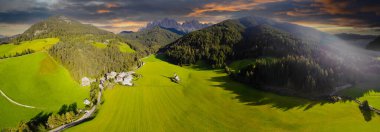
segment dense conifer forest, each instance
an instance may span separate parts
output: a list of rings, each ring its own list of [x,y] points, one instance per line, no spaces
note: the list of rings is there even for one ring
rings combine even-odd
[[[16,44],[25,41],[42,38],[48,38],[55,37],[60,39],[59,43],[55,45],[49,50],[49,54],[55,58],[67,68],[70,70],[74,78],[78,79],[84,76],[96,77],[111,71],[127,71],[137,67],[139,63],[138,59],[143,56],[147,55],[150,51],[145,50],[145,46],[138,44],[134,45],[123,38],[110,32],[103,30],[91,25],[81,23],[64,16],[53,16],[32,26],[22,34],[10,41]],[[128,44],[133,49],[138,52],[133,53],[124,53],[119,50],[118,46],[123,44]],[[90,45],[96,42],[99,42],[107,45],[107,47],[103,49]]]
[[[345,56],[340,54],[334,49],[326,46],[313,38],[307,39],[293,36],[301,31],[297,30],[290,32],[286,29],[281,29],[280,26],[274,26],[262,19],[249,19],[245,18],[237,20],[228,20],[204,29],[190,33],[161,49],[161,50],[174,64],[185,65],[194,64],[199,61],[205,61],[210,64],[215,68],[222,68],[227,66],[234,61],[248,58],[261,60],[253,64],[249,65],[242,69],[239,69],[232,73],[235,79],[265,89],[282,93],[303,96],[314,96],[325,95],[334,91],[335,87],[347,84],[352,84],[362,75],[354,65],[347,65],[339,59],[345,59]],[[316,31],[306,31],[305,34]],[[262,59],[264,58],[273,58],[271,59]],[[275,88],[281,87],[280,90]]]
[[[130,42],[133,43],[137,43],[136,45],[140,44],[141,45],[148,47],[152,53],[156,52],[161,47],[173,42],[174,41],[182,36],[182,34],[180,34],[173,32],[168,29],[163,28],[158,26],[157,26],[150,29],[143,30],[138,32],[130,33],[124,33],[118,34],[121,36],[125,38]]]

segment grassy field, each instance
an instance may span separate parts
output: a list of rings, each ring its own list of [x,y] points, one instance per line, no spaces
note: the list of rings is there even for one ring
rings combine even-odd
[[[128,45],[124,43],[120,43],[118,46],[120,51],[126,53],[134,53],[135,51]],[[103,49],[107,47],[107,45],[103,43],[98,42],[94,42],[92,45],[98,48]]]
[[[370,121],[365,121],[363,115],[360,111],[357,104],[353,102],[340,102],[336,103],[316,102],[298,98],[282,96],[252,89],[246,86],[231,80],[223,72],[216,70],[206,70],[199,68],[185,68],[170,64],[152,56],[144,60],[147,63],[138,71],[143,77],[137,81],[134,87],[128,87],[118,86],[105,92],[105,101],[98,114],[95,119],[70,129],[67,131],[177,131],[290,131],[374,131],[378,130],[380,122],[380,117],[374,114]],[[173,76],[175,72],[181,77],[181,82],[177,84],[170,81],[169,77]]]
[[[107,47],[107,45],[99,42],[94,42],[93,45],[94,46],[98,48],[103,49]]]
[[[30,41],[24,41],[17,45],[12,44],[0,45],[0,56],[7,55],[13,55],[17,53],[20,53],[25,50],[30,49],[36,51],[40,51],[49,49],[50,47],[59,42],[59,39],[57,38],[46,38],[44,39],[38,39]]]
[[[0,128],[10,127],[14,127],[22,120],[29,120],[40,112],[42,111],[47,112],[57,111],[64,104],[69,104],[77,102],[79,108],[84,106],[82,102],[84,98],[88,97],[88,93],[89,89],[80,87],[79,84],[74,81],[67,70],[58,64],[45,52],[40,52],[13,58],[0,60],[0,76],[2,77],[0,80],[0,89],[9,97],[13,100],[19,103],[36,107],[35,109],[25,108],[11,103],[2,96],[0,96]]]
[[[119,50],[122,52],[127,53],[131,53],[135,52],[129,45],[122,43],[119,45]]]

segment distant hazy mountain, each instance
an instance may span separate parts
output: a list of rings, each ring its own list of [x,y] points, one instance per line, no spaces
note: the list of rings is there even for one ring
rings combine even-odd
[[[133,31],[122,31],[118,34],[126,34],[133,33]]]
[[[339,34],[335,34],[335,36],[336,36],[346,42],[346,43],[357,47],[364,48],[368,45],[368,43],[374,40],[377,36],[373,35],[364,35],[356,34],[346,33],[343,33]]]
[[[185,33],[189,33],[189,32],[197,30],[210,26],[212,24],[203,24],[196,20],[186,21],[183,23],[182,24],[173,19],[165,18],[161,20],[151,21],[153,22],[148,23],[146,27],[141,29],[142,30],[152,29],[153,28],[157,26],[169,29],[174,29],[180,32]]]
[[[334,35],[342,39],[354,40],[359,39],[372,39],[372,40],[376,38],[378,36],[374,35],[363,35],[359,34],[345,33],[339,33],[341,34],[336,34]]]
[[[276,21],[260,17],[246,17],[241,19],[227,20],[209,27],[189,33],[160,50],[173,62],[181,65],[194,64],[199,61],[204,61],[210,64],[214,67],[223,67],[227,66],[232,62],[244,59],[251,59],[250,63],[233,72],[231,76],[238,80],[266,90],[273,91],[284,94],[308,97],[328,95],[335,91],[337,87],[343,86],[351,84],[361,77],[363,73],[370,71],[378,71],[378,69],[372,69],[368,67],[369,64],[373,65],[373,58],[365,54],[349,52],[354,48],[343,44],[339,44],[340,41],[330,34],[324,33],[314,29],[293,24]]]
[[[0,35],[0,38],[5,38],[7,36]]]
[[[10,43],[11,40],[19,36],[21,34],[16,34],[18,35],[9,36],[11,37],[3,36],[3,38],[0,38],[0,44],[6,44]]]
[[[128,33],[118,34],[121,36],[127,39],[131,43],[139,43],[148,47],[152,48],[152,50],[156,50],[161,47],[173,42],[174,41],[182,36],[182,35],[172,31],[173,30],[163,28],[158,26],[151,28],[132,33]]]
[[[374,40],[369,43],[366,47],[367,49],[372,50],[380,51],[380,36],[378,37]]]

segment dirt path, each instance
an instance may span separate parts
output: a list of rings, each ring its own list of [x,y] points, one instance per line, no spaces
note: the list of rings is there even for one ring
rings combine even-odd
[[[37,107],[27,105],[21,104],[13,100],[7,96],[6,95],[3,91],[0,90],[1,95],[5,97],[8,101],[14,104],[22,107],[31,108],[35,108]]]

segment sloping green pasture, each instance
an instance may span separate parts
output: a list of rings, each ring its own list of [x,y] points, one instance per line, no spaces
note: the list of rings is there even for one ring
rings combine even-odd
[[[175,66],[152,56],[145,59],[146,64],[136,72],[142,75],[142,78],[136,81],[135,86],[131,87],[117,86],[115,88],[106,90],[105,95],[105,101],[95,119],[70,129],[67,131],[177,131],[270,131],[375,131],[379,129],[380,119],[378,115],[373,115],[369,121],[365,120],[363,115],[355,102],[340,102],[336,103],[318,102],[292,97],[282,96],[262,91],[257,90],[231,80],[222,71],[216,70],[206,70],[198,68]],[[179,74],[181,80],[179,84],[173,83],[169,78],[175,73]]]
[[[37,108],[27,108],[19,106],[10,102],[4,97],[0,95],[0,128],[12,127],[16,127],[21,120],[27,121],[36,115],[40,112],[56,112],[64,104],[71,104],[77,101],[78,107],[83,107],[83,101],[88,95],[89,89],[81,87],[78,83],[73,80],[67,70],[56,62],[45,52],[38,52],[32,54],[0,60],[0,89],[10,98],[18,103],[35,107]]]

